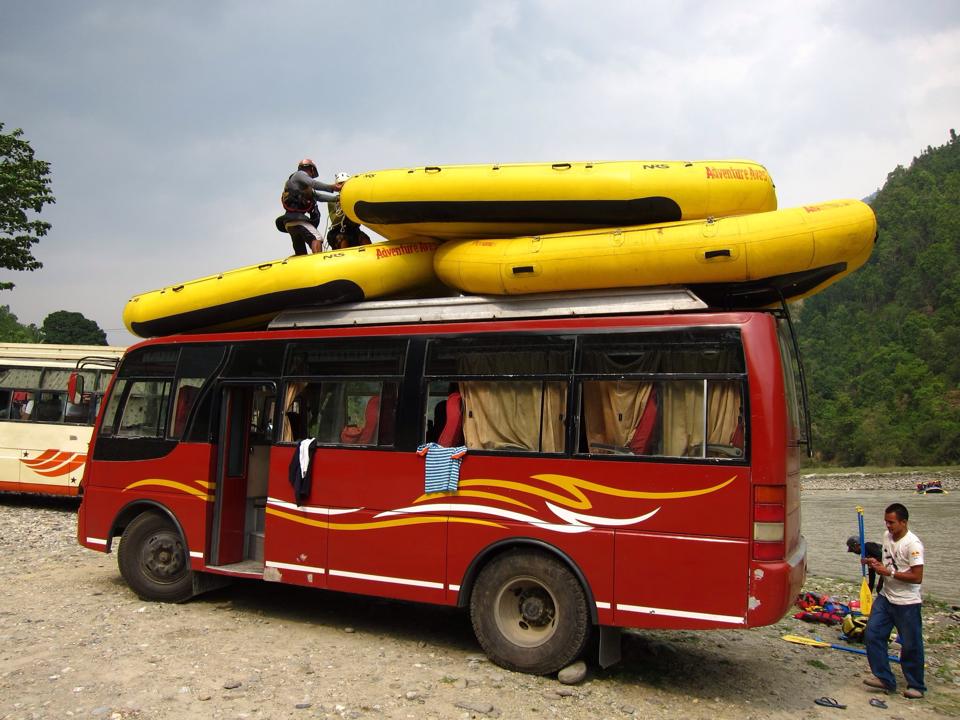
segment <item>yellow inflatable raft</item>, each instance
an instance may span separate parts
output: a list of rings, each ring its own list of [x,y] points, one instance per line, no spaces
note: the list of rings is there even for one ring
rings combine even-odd
[[[432,262],[437,243],[427,240],[382,243],[312,255],[297,256],[238,269],[137,295],[127,302],[122,319],[130,332],[141,337],[147,337],[202,330],[247,329],[263,326],[280,311],[295,306],[351,302],[404,293],[436,282]]]
[[[346,183],[341,192],[341,203],[348,217],[390,240],[426,236],[442,240],[473,238],[503,238],[597,228],[630,226],[771,211],[777,208],[774,186],[764,166],[744,160],[692,162],[660,161],[441,166],[386,170],[357,174]]]
[[[861,266],[871,254],[876,234],[876,218],[870,207],[858,200],[839,200],[780,211],[644,227],[576,232],[509,239],[462,240],[445,243],[438,250],[433,264],[440,281],[464,291],[482,294],[513,294],[675,284],[691,286],[711,304],[761,307],[778,301],[780,291],[786,299],[796,299],[816,292]]]

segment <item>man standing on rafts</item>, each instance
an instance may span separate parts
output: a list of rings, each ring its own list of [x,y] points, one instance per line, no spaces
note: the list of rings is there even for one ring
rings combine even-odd
[[[320,219],[318,202],[330,202],[338,200],[341,183],[330,185],[318,180],[319,172],[311,158],[304,158],[298,165],[298,170],[288,177],[280,200],[286,213],[278,218],[276,224],[278,229],[290,234],[295,255],[306,255],[308,245],[313,253],[321,252],[324,235],[318,230]]]

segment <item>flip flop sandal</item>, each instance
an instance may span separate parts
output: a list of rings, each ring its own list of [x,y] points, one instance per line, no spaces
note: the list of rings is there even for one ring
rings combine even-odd
[[[874,707],[882,709],[887,709],[888,707],[887,703],[883,700],[878,698],[872,698],[869,700],[869,704]]]
[[[824,696],[815,700],[815,704],[826,707],[829,707],[839,709],[846,709],[847,705],[839,703],[836,699]]]

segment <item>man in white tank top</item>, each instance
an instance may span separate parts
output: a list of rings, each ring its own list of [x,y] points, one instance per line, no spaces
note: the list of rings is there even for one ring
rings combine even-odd
[[[896,502],[885,509],[884,521],[887,529],[883,542],[882,561],[869,557],[862,561],[884,578],[884,584],[872,608],[865,634],[865,643],[872,676],[863,681],[867,686],[891,692],[896,691],[896,679],[891,670],[888,655],[888,644],[891,631],[895,627],[900,635],[901,649],[901,668],[908,687],[902,694],[909,699],[922,698],[926,689],[924,682],[924,655],[921,612],[921,588],[924,566],[924,547],[918,537],[908,529],[909,514],[905,506]]]

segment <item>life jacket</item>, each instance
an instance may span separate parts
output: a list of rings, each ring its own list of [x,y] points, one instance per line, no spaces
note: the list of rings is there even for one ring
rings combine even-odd
[[[281,204],[286,210],[292,212],[309,213],[316,207],[316,200],[312,188],[308,187],[304,188],[295,187],[292,182],[293,177],[298,173],[292,173],[286,182],[281,197]]]
[[[843,621],[843,616],[836,612],[831,612],[824,610],[816,611],[802,611],[794,614],[793,618],[809,622],[816,622],[831,625],[841,624]]]
[[[849,606],[834,600],[827,595],[810,592],[801,594],[797,599],[796,604],[802,611],[795,614],[794,618],[810,622],[817,622],[829,625],[841,624],[845,616],[851,612]]]
[[[841,628],[842,634],[848,640],[859,641],[863,641],[868,618],[869,617],[859,614],[850,613],[844,617]]]

